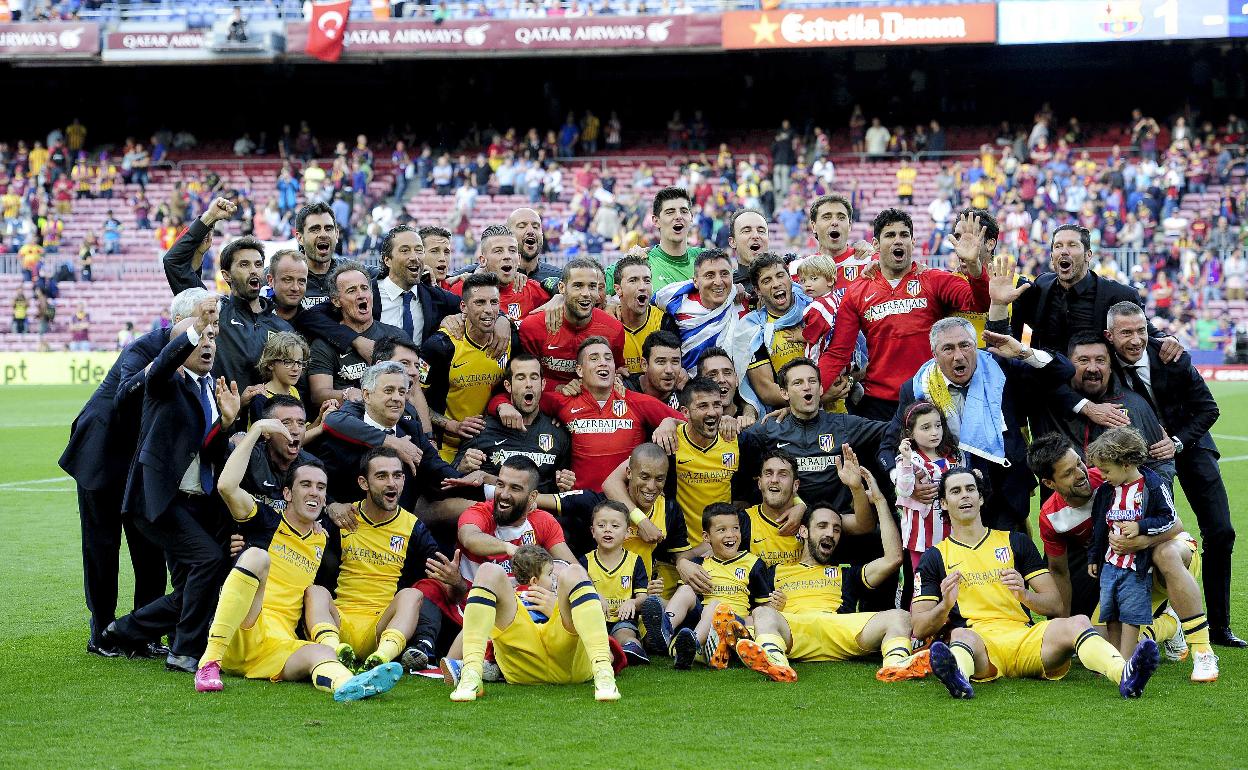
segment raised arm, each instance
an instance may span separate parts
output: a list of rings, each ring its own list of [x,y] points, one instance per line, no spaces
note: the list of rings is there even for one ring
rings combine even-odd
[[[238,442],[222,469],[217,485],[218,492],[225,502],[233,519],[237,521],[249,520],[255,514],[256,503],[253,497],[241,488],[241,483],[250,462],[253,448],[262,436],[282,435],[289,441],[289,433],[279,420],[265,419],[254,423]]]

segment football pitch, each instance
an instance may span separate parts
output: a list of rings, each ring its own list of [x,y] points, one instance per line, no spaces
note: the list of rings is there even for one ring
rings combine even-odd
[[[620,674],[621,702],[594,703],[591,685],[547,687],[488,685],[486,698],[473,704],[451,704],[443,682],[408,676],[387,696],[343,705],[305,683],[274,684],[227,678],[223,694],[198,695],[189,675],[168,673],[159,660],[104,659],[86,654],[87,616],[82,594],[79,524],[73,483],[55,466],[74,416],[91,391],[84,386],[0,388],[0,531],[6,532],[0,574],[0,743],[5,767],[396,766],[726,767],[780,766],[875,767],[1097,767],[1117,765],[1248,767],[1248,743],[1239,714],[1248,695],[1248,652],[1219,648],[1221,679],[1207,686],[1188,682],[1192,663],[1164,663],[1140,701],[1124,702],[1110,683],[1075,664],[1064,682],[1002,680],[977,686],[974,701],[953,701],[935,679],[882,685],[873,678],[878,662],[795,665],[800,680],[794,685],[774,684],[747,670],[673,672],[667,659]],[[1248,534],[1248,384],[1222,384],[1212,387],[1224,414],[1215,426],[1236,528]],[[1236,551],[1233,616],[1241,636],[1248,632],[1248,536]],[[129,606],[128,566],[123,545],[121,612]],[[1183,522],[1196,533],[1196,520],[1179,493]]]

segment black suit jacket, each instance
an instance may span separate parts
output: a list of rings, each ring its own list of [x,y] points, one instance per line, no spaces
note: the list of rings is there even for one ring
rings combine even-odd
[[[122,352],[72,424],[68,443],[58,464],[86,490],[98,491],[110,487],[120,488],[124,486],[128,470],[135,451],[139,430],[139,411],[134,409],[117,409],[115,402],[123,384],[157,357],[169,340],[169,329],[160,329],[140,336]]]
[[[1049,272],[1041,275],[1033,282],[1032,287],[1022,294],[1012,305],[1008,328],[1005,321],[988,322],[987,327],[990,331],[1008,333],[1016,339],[1022,339],[1024,323],[1033,329],[1030,344],[1033,348],[1051,349],[1065,354],[1067,341],[1046,339],[1044,318],[1049,308],[1051,295],[1057,280],[1056,273]],[[1093,317],[1095,328],[1086,330],[1098,334],[1105,332],[1108,309],[1119,302],[1129,301],[1143,308],[1142,300],[1137,292],[1129,286],[1093,274],[1095,281],[1095,295]],[[1149,337],[1160,338],[1160,333],[1149,323]]]
[[[138,449],[130,468],[122,509],[125,514],[154,521],[164,514],[178,491],[181,480],[194,457],[204,448],[208,459],[218,468],[226,453],[228,435],[218,419],[202,443],[205,432],[204,417],[195,385],[181,372],[181,366],[194,347],[186,333],[170,340],[143,375],[144,397]]]
[[[351,349],[352,342],[359,335],[341,324],[341,313],[327,300],[301,312],[294,319],[295,327],[309,339],[323,338],[341,353]],[[461,297],[438,287],[421,283],[416,286],[416,295],[422,309],[422,342],[434,334],[444,318],[460,312]],[[372,281],[373,296],[372,309],[374,320],[381,320],[381,297],[377,278]]]
[[[1185,448],[1200,446],[1217,452],[1217,448],[1209,432],[1220,415],[1220,410],[1205,381],[1192,364],[1190,355],[1184,352],[1178,360],[1170,364],[1163,363],[1160,353],[1160,341],[1151,338],[1148,343],[1149,371],[1153,397],[1149,397],[1146,390],[1141,393],[1159,417],[1168,435],[1176,437],[1183,443]],[[1115,358],[1116,372],[1124,384],[1130,384],[1135,380],[1125,370],[1120,361]]]

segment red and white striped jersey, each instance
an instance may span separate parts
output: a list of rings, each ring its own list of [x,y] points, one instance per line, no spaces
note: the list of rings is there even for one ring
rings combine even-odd
[[[1120,523],[1140,520],[1143,516],[1142,504],[1145,485],[1145,479],[1142,477],[1125,485],[1114,487],[1114,500],[1106,514],[1106,520],[1114,532],[1121,534]],[[1124,569],[1136,569],[1135,554],[1115,554],[1112,549],[1107,549],[1104,561]]]

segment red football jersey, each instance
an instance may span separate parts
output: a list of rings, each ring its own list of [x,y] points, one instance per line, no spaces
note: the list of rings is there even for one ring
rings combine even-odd
[[[870,256],[861,258],[857,257],[855,250],[850,246],[843,253],[833,258],[836,265],[836,277],[832,289],[843,293],[852,283],[858,279],[874,260]]]
[[[515,322],[519,322],[532,311],[549,301],[550,297],[537,281],[529,280],[520,291],[516,291],[512,283],[503,284],[500,288],[500,312]],[[459,280],[450,290],[462,298],[463,282]]]
[[[1076,508],[1069,506],[1060,494],[1054,493],[1042,505],[1039,516],[1039,527],[1045,554],[1049,556],[1064,556],[1071,547],[1086,549],[1090,545],[1093,534],[1093,524],[1091,520],[1092,498],[1083,506]],[[1103,482],[1103,477],[1098,468],[1088,467],[1089,480],[1093,493]]]
[[[538,545],[549,550],[554,546],[566,541],[561,527],[551,514],[539,509],[530,512],[522,523],[499,527],[494,518],[494,501],[477,502],[463,512],[458,521],[458,526],[475,525],[484,533],[519,547],[525,545]],[[488,560],[500,564],[514,583],[514,577],[509,559],[505,554],[489,557],[481,557],[473,554],[460,543],[461,558],[460,565],[461,574],[471,585],[481,564]]]
[[[934,323],[956,311],[984,312],[989,309],[988,277],[984,269],[972,280],[942,270],[928,269],[919,274],[916,265],[893,287],[879,272],[870,279],[853,282],[842,299],[831,343],[819,358],[821,381],[826,389],[850,362],[859,330],[866,335],[869,361],[863,384],[867,396],[896,402],[902,384],[932,357],[929,333]]]
[[[625,331],[620,321],[601,310],[594,309],[588,324],[580,329],[574,329],[564,322],[554,336],[548,336],[544,314],[533,315],[524,318],[519,327],[519,335],[522,347],[540,360],[546,389],[550,391],[576,378],[576,355],[581,342],[592,336],[603,336],[609,341],[617,369],[624,366],[624,353]]]

